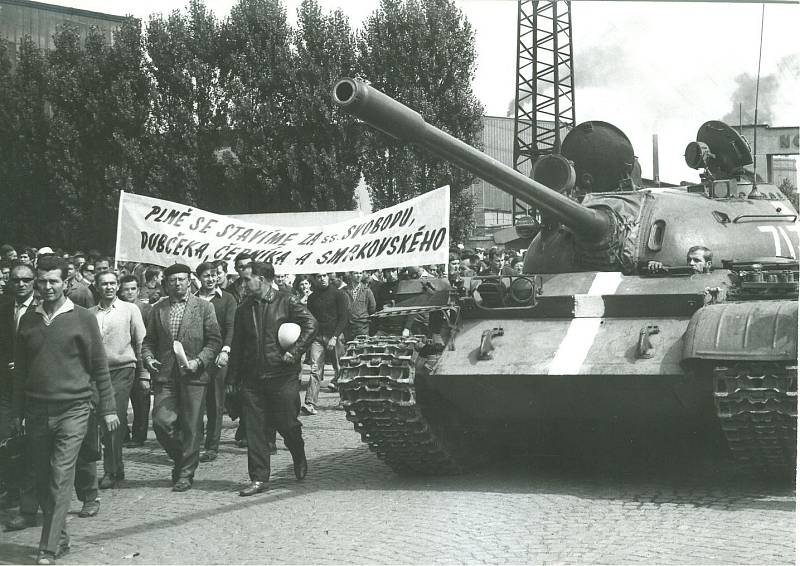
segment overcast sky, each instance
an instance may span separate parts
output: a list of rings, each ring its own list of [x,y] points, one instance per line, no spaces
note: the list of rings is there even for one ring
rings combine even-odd
[[[761,4],[708,2],[578,1],[572,3],[572,18],[576,89],[575,100],[577,121],[605,120],[618,126],[629,136],[647,177],[652,175],[652,134],[659,134],[661,180],[667,181],[697,180],[697,173],[684,165],[683,150],[704,121],[726,117],[738,124],[738,102],[742,102],[746,111],[754,105],[754,81],[758,68]],[[517,0],[455,0],[475,29],[478,66],[473,89],[484,105],[486,114],[504,116],[515,91]],[[758,120],[774,126],[800,125],[800,57],[798,45],[799,4],[767,4],[765,16]],[[145,20],[153,12],[167,13],[188,4],[183,0],[144,0],[126,1],[90,0],[49,0],[54,3],[115,14],[130,13]],[[379,4],[378,0],[318,0],[323,9],[343,8],[355,29]],[[206,5],[220,17],[226,17],[235,0],[207,0]],[[301,0],[283,0],[292,22]]]

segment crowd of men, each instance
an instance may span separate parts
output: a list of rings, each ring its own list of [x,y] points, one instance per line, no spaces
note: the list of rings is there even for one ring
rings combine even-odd
[[[151,416],[155,437],[172,461],[173,492],[189,491],[199,464],[217,459],[224,411],[240,420],[236,445],[247,449],[250,483],[238,493],[247,497],[267,490],[270,473],[270,456],[276,453],[276,432],[280,433],[293,458],[295,477],[302,481],[308,470],[299,415],[315,416],[327,361],[334,368],[328,388],[336,392],[340,358],[348,339],[375,332],[371,315],[391,302],[400,279],[521,273],[520,257],[453,248],[448,265],[292,276],[276,274],[272,265],[255,261],[245,252],[235,257],[231,274],[225,262],[202,263],[193,270],[181,263],[166,267],[115,262],[96,253],[66,253],[46,247],[38,249],[1,246],[0,255],[0,439],[20,439],[23,456],[0,468],[0,501],[4,508],[18,507],[18,513],[4,525],[5,530],[18,530],[39,525],[38,509],[42,511],[38,564],[52,564],[70,548],[65,522],[73,488],[82,504],[78,517],[94,517],[100,512],[99,490],[116,488],[125,478],[123,448],[142,446],[147,439]],[[302,362],[310,364],[310,381],[302,403],[299,376]],[[280,335],[285,322],[299,325],[297,339],[285,344]],[[128,424],[129,402],[134,420]]]
[[[464,278],[487,275],[513,276],[523,274],[523,256],[513,251],[451,249],[448,264],[364,271],[291,276],[276,273],[272,264],[255,261],[245,252],[235,257],[232,274],[223,261],[201,263],[193,270],[181,263],[166,267],[115,262],[94,252],[68,254],[46,247],[36,250],[2,245],[0,255],[0,445],[16,442],[20,457],[0,459],[0,508],[18,508],[18,513],[4,525],[4,530],[19,530],[39,525],[38,510],[42,511],[38,564],[53,564],[70,549],[66,521],[73,488],[82,505],[78,518],[95,517],[101,509],[97,490],[114,489],[125,479],[123,447],[141,447],[147,439],[151,416],[156,439],[172,461],[172,490],[179,493],[191,489],[198,465],[217,459],[224,411],[239,422],[235,443],[247,449],[249,482],[238,494],[249,497],[268,489],[271,456],[277,452],[276,433],[280,433],[292,457],[295,477],[303,481],[308,471],[300,415],[315,416],[326,363],[334,368],[328,389],[337,391],[340,359],[349,340],[378,331],[373,313],[395,303],[402,279],[421,279],[419,287],[433,294],[464,289]],[[434,310],[429,316],[410,315],[402,320],[402,335],[426,333],[442,348],[443,313]],[[712,252],[704,246],[691,247],[685,261],[693,274],[711,271]],[[309,384],[301,403],[300,376],[302,362],[310,365]],[[650,260],[645,272],[669,271],[669,267]],[[287,338],[287,322],[297,326],[297,336]],[[102,461],[102,476],[98,479],[98,461]],[[129,403],[134,414],[128,427]]]

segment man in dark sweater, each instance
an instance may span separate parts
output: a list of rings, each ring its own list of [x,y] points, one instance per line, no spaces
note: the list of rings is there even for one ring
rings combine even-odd
[[[64,296],[68,268],[64,260],[55,256],[41,258],[38,266],[36,284],[43,303],[33,312],[24,314],[20,320],[15,358],[14,416],[17,427],[21,418],[25,419],[31,460],[34,470],[37,492],[44,515],[37,563],[54,564],[57,557],[69,551],[69,539],[65,529],[79,449],[87,432],[93,385],[99,395],[98,414],[102,416],[108,429],[113,431],[119,426],[105,351],[96,318],[87,310],[74,304]]]
[[[333,365],[334,371],[333,384],[338,377],[339,367],[337,352],[337,347],[342,334],[348,325],[350,313],[348,300],[344,293],[335,288],[330,282],[328,274],[322,273],[315,275],[317,285],[315,290],[309,297],[307,307],[319,324],[319,332],[310,345],[311,369],[311,374],[304,404],[301,410],[304,415],[315,415],[320,387],[324,377],[324,366],[327,352]]]

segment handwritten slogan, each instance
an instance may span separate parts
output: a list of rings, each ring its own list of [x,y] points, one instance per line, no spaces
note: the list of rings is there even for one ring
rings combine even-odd
[[[117,232],[116,254],[117,260],[148,263],[164,266],[182,262],[193,268],[205,261],[223,260],[231,263],[237,254],[244,252],[250,253],[254,261],[272,262],[278,273],[290,274],[361,270],[400,266],[447,263],[449,245],[449,187],[445,186],[405,202],[363,217],[317,227],[274,226],[245,222],[169,201],[121,192]]]

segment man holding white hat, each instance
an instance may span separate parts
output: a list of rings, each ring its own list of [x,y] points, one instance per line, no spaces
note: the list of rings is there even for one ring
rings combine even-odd
[[[239,492],[241,496],[250,496],[267,490],[270,471],[270,453],[266,431],[268,425],[279,432],[292,456],[296,478],[301,481],[307,474],[307,464],[299,419],[300,403],[299,395],[301,360],[318,329],[318,323],[296,296],[273,289],[274,269],[271,263],[251,262],[251,272],[241,275],[248,294],[236,312],[227,380],[229,393],[233,393],[238,385],[241,400],[248,444],[248,470],[251,483]]]

